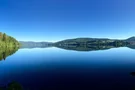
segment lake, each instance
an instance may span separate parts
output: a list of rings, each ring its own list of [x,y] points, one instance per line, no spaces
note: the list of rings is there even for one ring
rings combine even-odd
[[[87,51],[80,51],[68,50],[52,47],[48,47],[50,48],[34,48],[30,49],[26,48],[20,49],[13,54],[0,61],[0,86],[4,86],[13,81],[15,81],[21,84],[24,89],[25,90],[60,90],[58,89],[67,90],[75,89],[88,90],[133,90],[135,87],[135,78],[131,73],[131,72],[135,72],[135,49],[131,49],[127,47],[113,48],[107,50]]]

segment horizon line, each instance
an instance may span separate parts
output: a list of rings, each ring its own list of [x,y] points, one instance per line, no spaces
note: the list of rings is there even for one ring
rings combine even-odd
[[[69,38],[58,40],[49,40],[51,41],[47,40],[41,40],[43,41],[37,40],[18,40],[20,43],[20,41],[31,42],[57,42],[62,40],[71,39],[84,38],[92,38],[90,37],[78,37],[76,38]],[[119,40],[120,39],[121,40],[125,40],[129,38],[100,38],[100,39],[118,39]],[[99,39],[98,37],[94,39]],[[134,37],[135,37],[135,36],[131,36]],[[129,39],[130,38],[131,38],[130,36]]]

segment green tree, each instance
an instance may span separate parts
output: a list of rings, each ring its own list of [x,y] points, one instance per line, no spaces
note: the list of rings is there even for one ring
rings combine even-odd
[[[9,47],[19,47],[20,45],[20,43],[14,38],[5,34],[4,32],[4,35],[1,31],[0,34],[0,48]]]
[[[6,39],[6,34],[4,32],[3,37],[3,41],[6,41],[7,37]]]
[[[0,40],[4,39],[3,38],[3,35],[1,31],[0,33]]]

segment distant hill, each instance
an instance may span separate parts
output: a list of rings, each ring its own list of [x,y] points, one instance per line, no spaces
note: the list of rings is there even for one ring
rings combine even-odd
[[[135,41],[135,37],[131,37],[127,39],[125,40],[127,41]]]
[[[83,51],[87,51],[100,50],[104,50],[112,48],[121,47],[127,46],[129,44],[124,40],[109,39],[105,38],[76,38],[74,39],[68,39],[64,40],[54,43],[54,47],[55,46],[59,48],[70,50]]]
[[[80,38],[68,39],[56,42],[57,43],[45,42],[41,42],[25,41],[19,41],[21,45],[21,48],[33,48],[38,47],[43,48],[55,46],[55,47],[68,48],[72,48],[73,50],[73,47],[77,47],[79,48],[78,50],[82,48],[80,47],[86,47],[85,49],[87,48],[88,51],[88,47],[99,46],[108,48],[109,45],[109,49],[111,47],[118,47],[131,45],[135,45],[135,37],[130,37],[130,38],[123,40],[114,39],[102,38]]]
[[[135,45],[135,37],[131,37],[125,40],[125,41],[129,43],[131,45]]]
[[[76,38],[74,39],[68,39],[60,41],[55,43],[55,45],[100,45],[98,44],[102,45],[106,45],[111,44],[109,45],[118,44],[123,44],[127,43],[123,40],[118,40],[103,38]]]
[[[39,45],[40,44],[44,45],[53,44],[50,42],[39,42],[27,41],[18,41],[22,44],[31,45],[35,45],[33,44],[37,45],[35,44]]]
[[[33,48],[38,47],[42,48],[52,46],[53,43],[49,42],[40,42],[26,41],[19,41],[21,45],[21,48]]]

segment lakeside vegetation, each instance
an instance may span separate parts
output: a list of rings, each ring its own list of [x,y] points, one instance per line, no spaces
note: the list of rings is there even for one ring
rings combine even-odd
[[[0,48],[11,47],[19,47],[20,45],[20,43],[13,37],[6,35],[6,33],[4,33],[0,32]]]
[[[3,60],[7,59],[5,58],[13,54],[19,49],[20,45],[20,43],[14,38],[10,36],[6,35],[6,33],[4,33],[0,32],[0,60],[1,60],[5,59]]]

